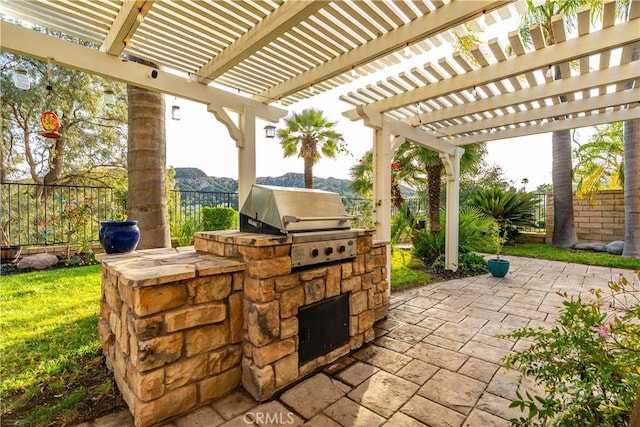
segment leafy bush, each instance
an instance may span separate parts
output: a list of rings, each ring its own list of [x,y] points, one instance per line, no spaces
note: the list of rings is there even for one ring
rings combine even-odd
[[[459,219],[459,253],[464,253],[478,250],[491,244],[490,237],[487,232],[492,223],[491,219],[487,218],[478,210],[470,207],[464,207],[460,210]],[[414,250],[417,256],[429,263],[433,262],[445,253],[446,218],[444,212],[440,212],[440,222],[443,224],[438,233],[434,234],[427,230],[422,230],[416,231],[413,237]]]
[[[483,256],[472,252],[468,252],[460,255],[459,260],[459,268],[465,271],[480,273],[488,271],[487,262]]]
[[[507,368],[516,365],[523,374],[535,377],[538,384],[544,386],[545,396],[517,393],[517,399],[510,405],[528,411],[527,416],[512,420],[512,425],[597,426],[628,426],[636,394],[640,392],[640,289],[638,284],[639,272],[636,278],[630,282],[624,277],[608,283],[613,296],[605,298],[600,290],[591,290],[594,297],[587,301],[561,294],[565,299],[557,324],[551,330],[527,328],[520,329],[502,337],[510,339],[527,339],[535,342],[526,350],[508,355],[503,360]]]
[[[172,237],[176,238],[178,242],[179,246],[186,246],[193,245],[194,239],[194,235],[197,230],[197,226],[194,219],[189,218],[182,221],[176,224],[172,224],[171,231]]]
[[[534,193],[526,193],[512,188],[508,190],[504,190],[498,187],[493,187],[486,189],[480,189],[471,195],[467,204],[480,210],[484,215],[494,218],[500,226],[501,232],[504,237],[513,238],[518,232],[516,227],[535,226],[534,209],[538,202]]]
[[[202,223],[202,229],[206,231],[236,229],[238,222],[238,212],[232,208],[226,207],[201,207]]]

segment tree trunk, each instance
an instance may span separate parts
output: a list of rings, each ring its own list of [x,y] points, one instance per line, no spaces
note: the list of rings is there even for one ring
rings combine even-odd
[[[428,184],[429,208],[429,217],[430,231],[435,234],[439,232],[440,228],[440,213],[441,181],[443,166],[441,162],[433,165],[428,165],[426,168],[427,172]]]
[[[313,189],[313,167],[316,156],[316,141],[312,138],[305,138],[302,142],[301,151],[304,162],[304,180],[305,188]]]
[[[127,215],[130,220],[137,220],[141,236],[138,248],[143,249],[167,247],[171,246],[165,185],[166,167],[165,107],[163,94],[129,85],[127,89],[128,97],[128,184]]]
[[[640,258],[640,119],[635,119],[624,122],[623,127],[624,151],[624,189],[625,211],[625,242],[622,256]],[[632,61],[640,59],[640,44],[635,44],[632,56]],[[626,89],[631,89],[632,83],[625,85]]]
[[[571,137],[570,130],[557,131],[552,133],[552,153],[553,157],[552,166],[553,196],[554,220],[554,226],[552,240],[552,247],[570,248],[577,243],[577,237],[574,223],[573,204],[572,175],[571,148]]]

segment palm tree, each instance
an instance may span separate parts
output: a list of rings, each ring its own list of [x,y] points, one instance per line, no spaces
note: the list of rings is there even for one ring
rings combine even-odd
[[[284,157],[290,157],[296,154],[304,160],[304,176],[305,188],[313,188],[313,165],[317,163],[322,155],[334,159],[338,153],[348,153],[347,149],[341,134],[334,130],[335,122],[328,121],[320,110],[310,108],[303,110],[301,114],[296,113],[285,119],[285,128],[277,129],[277,134],[284,152]]]
[[[165,186],[166,152],[165,125],[165,106],[164,97],[162,93],[128,85],[127,89],[128,101],[128,121],[129,125],[127,162],[128,166],[128,183],[127,214],[130,219],[137,220],[141,236],[138,248],[142,249],[167,247],[171,246]]]
[[[573,171],[574,181],[577,185],[577,197],[587,197],[591,202],[599,189],[623,189],[624,177],[624,144],[622,126],[622,122],[616,122],[602,127],[598,127],[596,133],[590,138],[588,142],[573,150],[577,163]]]
[[[422,146],[407,141],[398,148],[395,155],[395,160],[400,166],[399,177],[410,185],[418,187],[427,183],[428,187],[429,217],[430,231],[437,234],[440,228],[440,214],[439,216],[441,198],[442,178],[444,170],[444,165],[438,153]],[[487,152],[484,144],[471,144],[465,146],[465,152],[462,156],[460,166],[461,170],[474,168],[479,165],[483,156]]]
[[[625,240],[623,252],[622,256],[640,258],[640,119],[632,119],[624,122],[623,128],[624,150],[624,189],[625,211]],[[631,59],[637,61],[640,57],[640,44],[635,44]],[[640,390],[637,399],[640,403]],[[633,81],[626,85],[632,87]]]
[[[554,227],[551,246],[558,247],[571,247],[577,243],[577,237],[574,220],[573,207],[571,144],[571,130],[565,130],[552,132],[552,171],[554,218]],[[528,40],[528,30],[531,24],[537,23],[541,25],[544,31],[547,45],[555,44],[551,21],[553,16],[560,14],[566,16],[574,14],[578,7],[584,4],[595,3],[585,0],[574,0],[546,1],[536,7],[532,0],[527,0],[527,12],[523,17],[521,32],[526,40]],[[554,79],[558,80],[562,78],[559,66],[554,66]],[[561,96],[561,102],[566,102],[565,98]]]

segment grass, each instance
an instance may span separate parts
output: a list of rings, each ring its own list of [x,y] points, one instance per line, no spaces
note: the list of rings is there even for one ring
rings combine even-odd
[[[111,379],[101,378],[102,367],[97,330],[99,308],[101,272],[98,265],[84,267],[27,273],[2,277],[0,292],[0,346],[2,350],[2,377],[0,381],[0,392],[3,421],[24,425],[46,425],[64,423],[77,417],[78,408],[88,401],[98,399],[112,388]]]
[[[623,257],[607,253],[567,249],[555,248],[543,243],[531,243],[511,246],[509,245],[502,247],[502,255],[508,255],[519,256],[575,263],[617,268],[632,269],[640,269],[640,259]]]
[[[391,256],[391,289],[395,290],[419,284],[428,283],[432,280],[429,275],[422,271],[417,270],[412,267],[421,267],[423,263],[419,260],[414,258],[411,251],[399,249],[393,249]]]

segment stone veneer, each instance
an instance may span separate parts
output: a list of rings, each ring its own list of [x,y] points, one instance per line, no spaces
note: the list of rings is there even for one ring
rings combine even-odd
[[[373,323],[386,316],[388,305],[388,284],[386,280],[386,245],[372,243],[372,231],[360,230],[357,236],[357,258],[292,271],[289,255],[291,238],[229,231],[196,233],[195,248],[143,250],[123,255],[104,255],[100,257],[103,272],[100,320],[98,327],[103,353],[138,427],[152,425],[177,415],[184,414],[231,391],[241,384],[259,401],[267,399],[275,392],[374,339]],[[343,293],[349,293],[350,339],[348,343],[299,367],[297,308]]]

